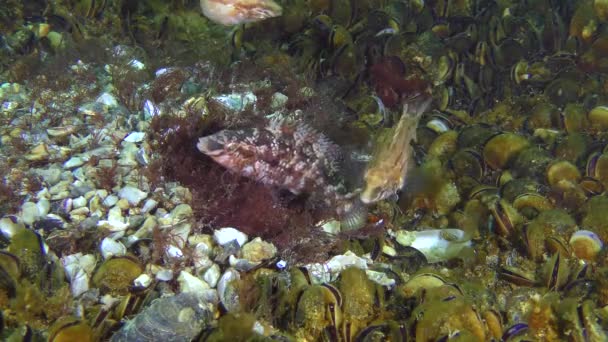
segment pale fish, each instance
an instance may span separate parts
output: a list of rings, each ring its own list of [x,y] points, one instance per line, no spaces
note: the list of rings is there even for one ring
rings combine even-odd
[[[200,2],[203,13],[206,17],[215,22],[221,24],[228,26],[254,22],[282,15],[282,6],[271,0],[201,0]]]
[[[404,105],[403,112],[399,121],[389,134],[387,139],[378,142],[372,159],[368,165],[364,177],[365,185],[363,190],[360,195],[361,202],[369,204],[392,197],[395,197],[397,192],[404,187],[407,172],[414,164],[414,152],[410,142],[416,141],[416,130],[421,116],[428,108],[432,99],[426,96],[418,96]]]

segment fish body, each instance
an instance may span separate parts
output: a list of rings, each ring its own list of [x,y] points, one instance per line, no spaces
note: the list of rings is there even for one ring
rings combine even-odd
[[[254,22],[282,15],[282,7],[272,0],[201,0],[200,4],[204,15],[211,20],[217,23],[228,26]]]
[[[420,118],[430,105],[431,97],[422,97],[405,104],[402,115],[399,121],[389,134],[388,139],[382,141],[376,146],[374,155],[367,167],[364,176],[365,185],[363,190],[360,195],[361,201],[366,204],[374,203],[395,196],[399,190],[403,188],[408,170],[414,165],[414,152],[410,143],[416,140],[416,131]]]
[[[340,149],[325,136],[304,124],[293,124],[278,120],[273,120],[265,128],[251,128],[236,130],[224,130],[212,135],[200,138],[196,148],[232,172],[270,186],[288,190],[294,194],[308,194],[318,199],[322,199],[327,205],[335,206],[346,198],[339,185],[332,184],[339,170]]]

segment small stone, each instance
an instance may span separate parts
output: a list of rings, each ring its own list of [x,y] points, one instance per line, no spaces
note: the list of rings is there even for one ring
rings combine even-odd
[[[120,242],[110,238],[106,236],[102,241],[100,245],[100,251],[103,258],[107,259],[113,256],[121,256],[126,254],[126,247]]]
[[[63,167],[66,169],[72,169],[83,165],[86,161],[80,156],[73,156],[63,164]]]
[[[122,215],[122,211],[119,207],[115,206],[110,209],[108,213],[108,220],[101,220],[97,223],[98,227],[107,229],[113,232],[123,231],[128,228],[128,223],[125,222],[125,218]]]
[[[42,169],[36,170],[37,174],[42,177],[43,181],[49,185],[50,186],[52,186],[58,183],[61,179],[61,174],[62,170],[58,167],[52,167],[48,169]]]
[[[80,196],[78,197],[73,199],[72,204],[72,205],[74,209],[79,208],[86,206],[87,202],[87,200],[83,197],[85,196]]]
[[[189,204],[179,204],[171,211],[170,215],[173,220],[174,223],[191,218],[193,215],[193,211]]]
[[[146,135],[146,133],[142,132],[132,132],[124,138],[124,141],[128,142],[137,143],[142,142],[144,139]]]
[[[203,275],[203,278],[211,288],[215,288],[219,279],[221,274],[220,272],[220,268],[217,264],[213,264],[212,266],[207,269]]]
[[[113,207],[118,202],[119,198],[115,195],[108,195],[102,202],[104,206],[109,207]]]
[[[126,199],[129,203],[129,204],[133,206],[137,206],[140,202],[146,198],[148,194],[145,192],[135,187],[129,186],[125,186],[119,191],[118,196],[122,199]]]
[[[272,258],[276,255],[277,251],[276,247],[272,244],[264,241],[259,237],[256,237],[255,239],[245,244],[242,248],[242,252],[243,258],[255,263]]]
[[[40,143],[31,149],[24,157],[26,160],[33,161],[40,161],[45,160],[49,157],[49,153],[48,146],[44,143]]]
[[[239,245],[239,246],[243,246],[248,240],[248,236],[234,228],[229,227],[225,227],[214,231],[214,238],[217,243],[221,246],[223,246],[229,243],[235,239]]]
[[[27,225],[31,225],[37,220],[41,217],[40,212],[36,203],[30,202],[24,202],[21,208],[21,218],[23,222]]]
[[[157,207],[158,203],[156,200],[150,198],[145,201],[143,206],[141,210],[143,214],[144,213],[147,213],[151,211]]]
[[[133,282],[136,287],[143,288],[147,288],[152,282],[152,280],[150,276],[144,273],[143,273],[134,280],[134,282]]]
[[[288,100],[287,96],[279,92],[277,92],[272,95],[270,107],[272,110],[276,110],[280,109],[284,107]]]
[[[116,98],[110,93],[104,92],[106,93],[101,94],[96,100],[96,102],[104,105],[110,107],[116,107],[118,106],[118,102]]]
[[[160,281],[168,281],[172,280],[174,275],[172,270],[168,269],[160,269],[156,274],[156,279]]]
[[[49,200],[45,198],[40,198],[36,204],[39,212],[40,217],[45,216],[50,212],[51,204]]]
[[[210,288],[210,286],[203,280],[185,271],[181,271],[179,277],[177,279],[180,285],[180,289],[182,293],[190,292],[193,293],[200,293]]]

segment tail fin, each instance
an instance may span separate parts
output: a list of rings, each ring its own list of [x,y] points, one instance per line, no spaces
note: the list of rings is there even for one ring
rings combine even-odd
[[[340,216],[341,230],[343,231],[356,230],[361,228],[366,225],[367,220],[367,216],[368,210],[367,206],[356,197],[353,202],[351,202],[343,208],[343,211]]]

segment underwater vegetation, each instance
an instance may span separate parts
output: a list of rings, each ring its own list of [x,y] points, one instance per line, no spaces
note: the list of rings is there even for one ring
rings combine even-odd
[[[109,1],[72,0],[68,1],[4,1],[0,13],[0,339],[10,341],[129,341],[133,340],[224,341],[608,341],[608,221],[608,1],[379,0]]]

